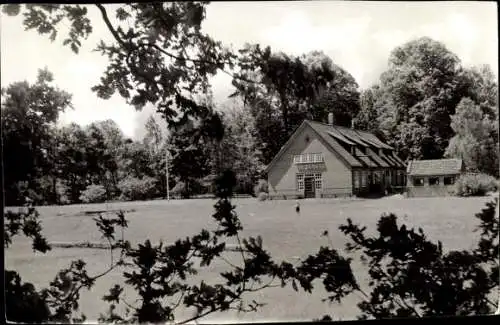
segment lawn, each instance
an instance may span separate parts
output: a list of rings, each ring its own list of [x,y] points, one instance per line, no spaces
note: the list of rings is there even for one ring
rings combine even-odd
[[[325,230],[329,230],[334,248],[343,250],[346,240],[337,227],[349,218],[366,226],[372,232],[380,215],[385,212],[392,212],[401,217],[401,221],[410,226],[422,227],[430,239],[441,240],[445,249],[469,249],[475,244],[478,234],[473,232],[479,221],[474,217],[492,197],[473,198],[450,198],[432,198],[360,200],[324,199],[302,200],[300,216],[295,213],[294,201],[269,201],[259,202],[254,199],[234,199],[237,212],[244,226],[243,236],[262,236],[265,247],[276,260],[286,259],[290,261],[316,251],[322,245],[328,244],[320,235]],[[130,225],[124,236],[133,243],[142,242],[148,238],[154,243],[160,241],[171,242],[178,238],[191,235],[203,228],[213,228],[212,217],[214,200],[201,199],[98,204],[45,207],[39,207],[45,235],[50,242],[100,242],[100,236],[90,215],[83,213],[87,211],[123,209],[129,211],[126,215]],[[358,298],[354,295],[346,298],[342,305],[329,305],[320,301],[324,294],[320,289],[312,294],[296,293],[291,289],[269,289],[255,296],[257,301],[269,303],[257,313],[241,315],[234,314],[214,315],[205,321],[270,321],[309,320],[327,313],[338,319],[354,319],[358,313],[356,305]],[[32,253],[28,241],[16,238],[12,247],[5,251],[5,268],[18,270],[24,280],[32,282],[39,287],[46,287],[60,269],[69,265],[70,261],[80,257],[89,264],[89,273],[96,273],[104,269],[109,261],[109,254],[106,250],[74,248],[55,248],[47,254]],[[100,299],[114,283],[122,281],[120,273],[115,271],[98,282],[91,292],[83,292],[81,299],[81,309],[90,319],[94,319],[107,308]],[[224,264],[215,264],[197,277],[208,282],[216,281],[219,273],[224,269]],[[364,279],[364,272],[356,262],[354,266],[359,278]],[[179,314],[180,319],[189,316],[188,310]],[[133,300],[132,293],[127,292],[129,299]]]

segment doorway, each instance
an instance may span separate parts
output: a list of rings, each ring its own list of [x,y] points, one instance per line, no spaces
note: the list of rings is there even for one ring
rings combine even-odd
[[[315,181],[314,177],[305,177],[304,180],[304,197],[307,198],[314,198],[316,197],[315,188]]]

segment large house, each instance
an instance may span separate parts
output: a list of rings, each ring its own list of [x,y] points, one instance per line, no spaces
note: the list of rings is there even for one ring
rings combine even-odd
[[[406,168],[405,164],[397,155],[394,149],[383,142],[371,133],[350,128],[333,125],[333,114],[329,114],[328,124],[305,120],[296,130],[267,167],[269,194],[270,198],[297,198],[332,197],[358,195],[367,195],[371,193],[381,194],[404,186],[406,181],[405,172]]]
[[[407,189],[408,197],[441,196],[446,196],[452,194],[455,181],[465,170],[465,166],[462,159],[436,159],[432,160],[421,160],[409,161],[407,169],[407,175],[408,179],[407,184]]]

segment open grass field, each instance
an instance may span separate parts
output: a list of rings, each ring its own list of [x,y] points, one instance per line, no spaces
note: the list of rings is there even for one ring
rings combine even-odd
[[[349,218],[356,222],[366,225],[369,231],[374,231],[376,223],[382,213],[392,212],[400,216],[400,220],[409,226],[422,227],[429,238],[442,241],[444,249],[468,249],[474,245],[479,235],[474,231],[479,221],[474,217],[493,197],[469,198],[449,198],[422,198],[406,199],[386,198],[374,200],[311,199],[301,201],[301,214],[297,215],[294,209],[294,201],[269,201],[259,202],[254,199],[237,199],[233,201],[244,228],[243,237],[262,235],[264,246],[276,260],[285,259],[289,261],[316,251],[322,245],[328,244],[320,235],[324,230],[328,230],[335,248],[343,252],[346,239],[337,228]],[[213,229],[212,217],[214,200],[205,199],[117,203],[45,207],[39,208],[45,235],[50,242],[97,242],[102,241],[90,214],[86,216],[85,211],[124,209],[131,211],[125,214],[130,224],[124,236],[134,244],[142,242],[148,238],[154,243],[160,241],[171,242],[178,238],[191,235],[203,228]],[[275,321],[310,320],[328,313],[336,319],[353,319],[359,314],[356,304],[358,297],[350,295],[340,306],[321,302],[325,293],[319,289],[311,295],[289,289],[272,289],[262,292],[251,298],[268,304],[257,313],[240,315],[234,314],[213,315],[205,321]],[[105,250],[74,248],[55,248],[47,254],[32,253],[29,241],[15,237],[13,246],[6,251],[5,268],[17,270],[25,281],[33,282],[37,287],[46,287],[60,269],[69,265],[70,261],[79,258],[87,261],[90,274],[104,270],[109,262],[109,252]],[[99,280],[91,292],[83,292],[81,299],[81,310],[90,320],[95,318],[108,307],[100,299],[114,283],[121,282],[120,272],[114,272]],[[210,283],[217,280],[219,272],[224,270],[224,264],[214,264],[197,277]],[[364,271],[355,262],[354,269],[363,284]],[[180,313],[179,318],[189,316],[188,310]],[[133,299],[131,294],[127,293],[129,300]],[[236,262],[238,256],[233,256]]]

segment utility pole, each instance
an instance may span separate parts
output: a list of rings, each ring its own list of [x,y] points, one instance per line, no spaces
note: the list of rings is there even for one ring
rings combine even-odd
[[[169,182],[169,158],[168,147],[166,147],[166,152],[165,156],[166,160],[166,185],[167,197],[167,201],[171,200],[170,199]]]

